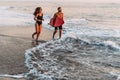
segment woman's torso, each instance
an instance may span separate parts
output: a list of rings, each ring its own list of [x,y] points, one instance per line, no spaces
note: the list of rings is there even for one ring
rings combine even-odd
[[[38,14],[36,23],[37,22],[40,26],[42,23],[43,17],[43,13],[39,13],[41,14]]]
[[[38,14],[37,18],[38,20],[42,20],[43,18],[43,14]]]

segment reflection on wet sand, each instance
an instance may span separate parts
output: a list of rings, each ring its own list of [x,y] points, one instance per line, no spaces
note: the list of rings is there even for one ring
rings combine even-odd
[[[46,42],[45,40],[39,40],[37,41],[33,40],[31,44],[32,44],[33,47],[37,47],[36,46]]]

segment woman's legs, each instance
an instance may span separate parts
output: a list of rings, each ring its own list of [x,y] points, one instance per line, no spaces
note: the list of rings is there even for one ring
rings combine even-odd
[[[34,37],[37,33],[37,24],[35,24],[35,31],[32,35],[33,40],[34,38]]]
[[[36,41],[38,41],[38,39],[42,30],[42,25],[37,25],[37,34]]]
[[[38,34],[35,32],[32,34],[32,38],[34,39],[34,35]]]

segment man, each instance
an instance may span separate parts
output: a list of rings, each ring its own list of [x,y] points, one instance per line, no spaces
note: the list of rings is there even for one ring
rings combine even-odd
[[[62,26],[64,23],[63,17],[62,8],[60,7],[58,7],[58,12],[55,13],[53,18],[54,20],[53,21],[53,25],[55,29],[53,33],[53,40],[54,38],[54,37],[57,32],[57,31],[59,27],[59,38],[61,38],[62,34]]]

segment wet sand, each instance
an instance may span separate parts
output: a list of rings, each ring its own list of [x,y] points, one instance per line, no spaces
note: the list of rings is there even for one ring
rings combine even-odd
[[[35,31],[34,29],[34,25],[33,27],[27,26],[19,27],[13,26],[15,27],[10,27],[4,26],[6,27],[0,27],[0,74],[19,74],[26,73],[27,71],[27,70],[24,65],[25,58],[24,57],[25,50],[26,50],[35,46],[37,45],[33,44],[32,45],[32,41],[31,34]],[[43,28],[42,32],[39,39],[40,40],[39,44],[41,44],[52,39],[52,31],[51,31],[47,29]],[[3,78],[2,80],[4,80]],[[9,80],[8,78],[7,80]],[[0,79],[1,80],[1,77]]]
[[[7,78],[0,78],[0,80],[26,80],[24,79],[19,79]]]

